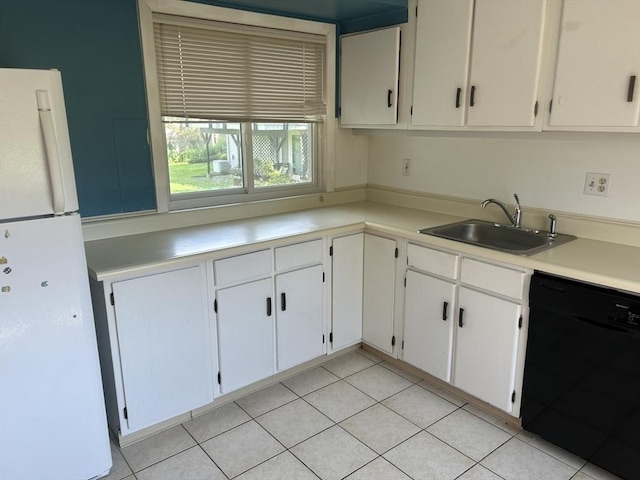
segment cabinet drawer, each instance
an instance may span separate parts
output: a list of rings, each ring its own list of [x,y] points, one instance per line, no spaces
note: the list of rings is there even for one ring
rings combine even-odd
[[[322,263],[322,240],[316,240],[297,244],[281,247],[275,249],[275,257],[276,271],[284,270],[307,265]]]
[[[466,258],[462,258],[461,279],[462,283],[479,287],[488,290],[516,299],[521,299],[523,295],[524,284],[526,275],[524,272],[482,262]]]
[[[457,279],[457,269],[459,257],[456,255],[415,245],[409,243],[408,248],[408,265],[428,272],[448,278],[453,279]]]
[[[235,283],[265,275],[270,275],[272,272],[270,250],[263,250],[256,252],[237,256],[215,261],[214,265],[215,279],[216,285]]]

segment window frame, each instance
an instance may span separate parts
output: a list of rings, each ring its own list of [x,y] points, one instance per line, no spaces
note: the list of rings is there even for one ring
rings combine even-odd
[[[162,213],[177,210],[289,197],[333,190],[334,139],[336,126],[335,110],[336,42],[336,28],[334,24],[324,23],[220,7],[179,0],[138,0],[138,11],[149,124],[149,142],[151,150],[156,194],[157,212]],[[326,38],[324,74],[325,80],[326,116],[324,122],[315,124],[314,147],[315,183],[296,187],[280,186],[266,188],[257,192],[229,194],[211,192],[202,195],[192,194],[170,194],[169,170],[164,129],[160,109],[153,27],[153,13],[183,16],[209,20],[322,35]],[[243,133],[243,144],[247,140]],[[248,150],[244,155],[252,154]]]

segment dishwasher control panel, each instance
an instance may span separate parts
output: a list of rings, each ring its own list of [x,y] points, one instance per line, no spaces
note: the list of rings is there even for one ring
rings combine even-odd
[[[634,329],[640,330],[640,303],[616,301],[613,306],[611,316],[615,323]]]

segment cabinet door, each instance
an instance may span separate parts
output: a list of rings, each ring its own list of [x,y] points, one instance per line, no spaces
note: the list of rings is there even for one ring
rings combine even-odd
[[[274,324],[275,306],[272,300],[272,279],[264,279],[242,285],[219,290],[217,292],[219,359],[222,393],[227,393],[267,377],[274,373]]]
[[[452,358],[453,328],[455,317],[455,285],[429,276],[412,271],[407,271],[407,277],[405,299],[404,340],[403,360],[447,382],[450,382]]]
[[[400,43],[400,27],[394,27],[382,30],[348,36],[341,38],[341,46],[340,105],[341,111],[340,115],[342,124],[376,125],[393,125],[397,123]]]
[[[640,103],[640,0],[564,0],[559,48],[556,69],[550,125],[559,126],[638,126]]]
[[[205,281],[201,267],[195,266],[190,268],[118,282],[112,284],[126,406],[128,429],[132,431],[160,422],[213,401],[213,379],[211,355],[210,326],[207,309]]]
[[[332,350],[337,350],[362,341],[363,296],[364,244],[364,233],[357,234],[333,239],[332,246],[332,322],[330,338]]]
[[[468,126],[533,126],[535,119],[534,109],[537,97],[541,59],[543,25],[545,16],[546,0],[476,0],[474,17],[473,50],[470,72],[470,86],[468,116]]]
[[[396,241],[372,235],[365,234],[364,253],[364,296],[363,319],[363,340],[368,343],[386,353],[393,355],[395,279],[396,257],[395,259]]]
[[[412,124],[419,126],[463,126],[465,122],[468,71],[473,10],[473,0],[421,0],[418,9],[416,40]]]
[[[521,313],[521,306],[501,299],[465,288],[461,288],[459,294],[459,319],[456,342],[454,384],[457,387],[507,412],[513,411],[512,396],[515,388],[516,358],[519,334],[518,326]]]
[[[276,322],[277,368],[283,370],[320,356],[324,353],[323,290],[323,271],[322,266],[318,265],[313,267],[278,275],[276,277],[276,303],[277,307]]]

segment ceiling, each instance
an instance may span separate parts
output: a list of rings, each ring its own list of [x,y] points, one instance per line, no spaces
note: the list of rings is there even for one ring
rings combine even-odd
[[[280,15],[311,20],[333,23],[339,26],[340,33],[347,33],[407,22],[407,0],[195,0],[200,3]]]

